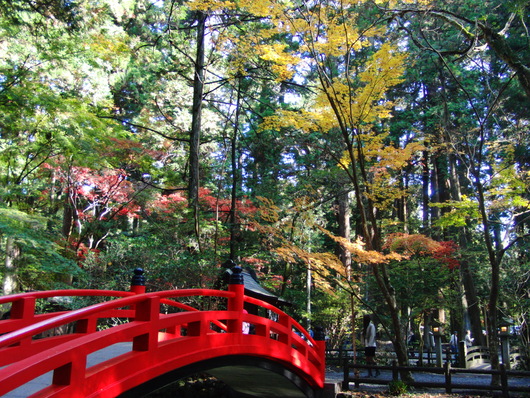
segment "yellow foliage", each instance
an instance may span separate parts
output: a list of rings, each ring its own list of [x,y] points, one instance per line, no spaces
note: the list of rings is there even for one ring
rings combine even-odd
[[[352,102],[351,106],[346,107],[342,107],[341,111],[346,114],[353,124],[366,123],[372,123],[377,120],[390,117],[390,110],[393,105],[390,101],[385,101],[385,95],[389,88],[401,82],[404,69],[405,54],[397,53],[393,47],[389,44],[384,44],[371,58],[359,75],[359,79],[365,84],[350,97]]]
[[[419,6],[424,6],[433,3],[432,0],[375,0],[375,4],[384,5],[389,8],[393,8],[400,4],[413,4]]]
[[[299,58],[290,54],[285,51],[287,45],[279,43],[274,43],[272,44],[264,44],[256,46],[255,49],[259,57],[260,57],[264,60],[273,62],[272,70],[277,75],[277,79],[280,81],[292,78],[294,71],[293,66],[299,62]]]
[[[210,12],[222,9],[235,9],[236,5],[233,1],[227,0],[223,1],[219,0],[190,0],[187,4],[190,9],[205,12]]]
[[[107,37],[101,33],[97,33],[92,35],[86,45],[90,47],[91,51],[97,54],[100,58],[113,64],[117,64],[119,59],[120,59],[119,54],[127,54],[129,50],[126,42],[127,38],[124,34],[116,34],[111,37]]]
[[[275,205],[273,201],[267,198],[261,196],[256,198],[259,201],[264,205],[260,206],[259,214],[262,219],[268,222],[277,222],[279,218],[279,208]]]
[[[276,2],[267,0],[236,0],[237,5],[251,14],[258,16],[263,17],[271,16],[277,8]]]
[[[314,131],[327,131],[336,126],[336,123],[334,119],[329,117],[329,113],[325,112],[308,111],[303,109],[299,111],[279,110],[273,115],[266,117],[260,126],[260,130],[279,130],[283,128],[288,128],[307,133]]]
[[[397,233],[389,236],[385,245],[390,251],[398,251],[403,255],[409,257],[415,255],[428,255],[435,252],[441,248],[441,244],[433,239],[421,234],[412,234],[412,235],[401,233]]]
[[[376,207],[383,209],[389,206],[393,205],[394,200],[401,198],[408,193],[401,188],[401,185],[397,179],[400,170],[407,166],[408,162],[415,153],[424,149],[423,145],[419,143],[410,143],[404,148],[399,148],[389,145],[385,145],[380,141],[374,138],[373,143],[379,142],[379,145],[366,146],[365,155],[373,165],[369,169],[371,179],[368,181],[370,189],[365,195],[373,201]]]
[[[347,271],[343,264],[337,256],[329,252],[321,253],[314,253],[308,252],[294,245],[289,245],[277,248],[273,251],[284,261],[291,264],[298,263],[302,263],[313,272],[313,281],[316,288],[329,294],[334,294],[334,289],[331,284],[330,280],[334,281],[334,285],[341,282],[341,279],[345,281],[348,279]]]
[[[375,265],[380,264],[385,264],[395,260],[401,260],[407,258],[406,254],[401,254],[393,252],[386,254],[372,250],[365,250],[365,244],[360,240],[352,242],[345,238],[336,236],[327,230],[319,226],[320,230],[333,240],[339,244],[352,254],[352,260],[358,263]]]

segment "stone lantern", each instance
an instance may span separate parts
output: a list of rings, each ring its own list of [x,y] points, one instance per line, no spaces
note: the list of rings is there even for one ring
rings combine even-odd
[[[499,323],[499,334],[501,341],[501,351],[502,361],[506,369],[509,370],[510,368],[510,348],[509,344],[510,328],[513,322],[510,318],[502,318]]]
[[[431,325],[432,329],[432,331],[435,341],[436,362],[436,366],[441,367],[442,367],[442,344],[441,339],[443,334],[443,330],[442,326],[440,322],[436,320],[435,319]]]

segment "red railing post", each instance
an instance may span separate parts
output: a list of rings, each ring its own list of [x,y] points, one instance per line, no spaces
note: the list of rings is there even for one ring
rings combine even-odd
[[[13,302],[10,311],[9,317],[12,319],[18,319],[22,320],[22,324],[19,328],[29,325],[34,321],[35,313],[36,298],[33,296],[26,296]],[[30,344],[33,338],[29,337],[24,339],[15,345],[23,345]]]
[[[74,391],[81,392],[86,372],[86,357],[82,355],[74,357],[72,361],[55,369],[53,373],[52,384],[58,386],[71,386]],[[74,393],[73,396],[77,396]]]
[[[241,275],[242,269],[238,266],[234,266],[231,270],[232,272],[229,283],[228,290],[235,293],[235,296],[228,298],[228,303],[227,307],[228,311],[235,311],[239,313],[239,317],[236,319],[228,320],[228,333],[242,333],[242,319],[244,303],[244,278],[242,274]]]
[[[292,327],[292,323],[291,319],[288,315],[280,314],[277,323],[285,327],[285,334],[283,333],[279,333],[278,337],[278,341],[279,341],[285,344],[290,347],[291,345],[292,339],[292,335],[294,332]]]
[[[326,373],[325,364],[325,353],[326,349],[325,332],[324,328],[320,326],[316,326],[314,333],[314,339],[317,345],[316,348],[320,356],[321,362],[321,366],[320,370],[324,381],[325,379],[325,371]]]
[[[36,299],[32,296],[26,296],[13,302],[9,316],[9,318],[14,319],[23,319],[28,321],[34,317],[35,311],[35,305]]]
[[[144,270],[141,268],[136,268],[133,272],[134,274],[131,280],[130,291],[136,294],[141,294],[145,293],[146,289],[145,283],[146,279],[144,275]],[[134,312],[136,311],[135,305],[132,305],[128,308]],[[129,321],[135,320],[134,318],[130,318]]]
[[[132,272],[134,272],[134,276],[132,277],[131,282],[130,291],[136,294],[141,294],[145,293],[146,289],[145,282],[144,270],[141,268],[137,268]]]
[[[147,351],[155,349],[157,347],[158,337],[158,324],[160,309],[160,298],[155,296],[156,297],[151,297],[136,304],[135,309],[135,322],[146,322],[150,324],[150,330],[146,333],[133,337],[133,351]]]

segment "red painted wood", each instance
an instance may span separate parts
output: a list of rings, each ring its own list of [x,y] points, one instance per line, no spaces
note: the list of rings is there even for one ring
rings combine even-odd
[[[325,377],[324,342],[316,342],[297,322],[282,311],[266,302],[245,296],[242,285],[229,285],[229,291],[202,289],[175,290],[150,293],[115,292],[76,290],[32,293],[0,297],[0,304],[11,302],[17,308],[15,314],[18,318],[0,321],[0,350],[0,384],[0,396],[48,372],[53,371],[53,383],[32,397],[114,397],[151,379],[175,369],[204,360],[231,355],[247,355],[276,361],[297,374],[313,387],[322,389]],[[56,296],[109,296],[118,298],[73,311],[42,315],[33,314],[36,300]],[[87,369],[87,355],[120,342],[133,342],[131,351]],[[177,300],[193,296],[212,296],[225,301],[226,311],[200,311]],[[34,339],[45,331],[75,322],[78,326],[73,333],[57,336]],[[245,302],[257,305],[274,314],[275,320],[242,312]],[[104,330],[96,328],[98,320],[118,317],[129,321]],[[254,325],[255,335],[242,334],[242,321]],[[169,313],[160,313],[161,303],[172,309]]]

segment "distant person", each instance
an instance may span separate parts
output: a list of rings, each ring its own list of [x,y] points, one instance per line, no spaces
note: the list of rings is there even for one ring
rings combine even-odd
[[[414,350],[418,342],[415,334],[412,330],[409,333],[407,340],[407,344],[409,348],[409,356],[412,358],[416,357],[415,356]]]
[[[466,347],[471,347],[473,344],[474,338],[471,337],[471,333],[470,330],[467,330],[465,338],[465,341]]]
[[[242,333],[245,334],[249,334],[250,332],[250,323],[246,322],[242,322]],[[243,310],[243,314],[248,314],[248,311],[244,309]]]
[[[376,365],[375,359],[376,345],[376,331],[375,326],[371,319],[370,315],[365,315],[363,319],[363,337],[365,356],[367,365]],[[373,376],[371,367],[368,371],[368,378]],[[377,377],[380,373],[377,368],[375,371]]]
[[[455,330],[450,339],[450,348],[452,353],[457,354],[458,352],[458,334]]]
[[[451,335],[450,342],[450,348],[451,352],[454,356],[455,363],[458,363],[458,348],[459,350],[458,343],[459,345],[458,338],[458,333],[457,331],[453,331],[455,332]]]
[[[412,330],[411,330],[408,337],[407,342],[409,346],[415,345],[417,343],[417,339],[416,336]]]

